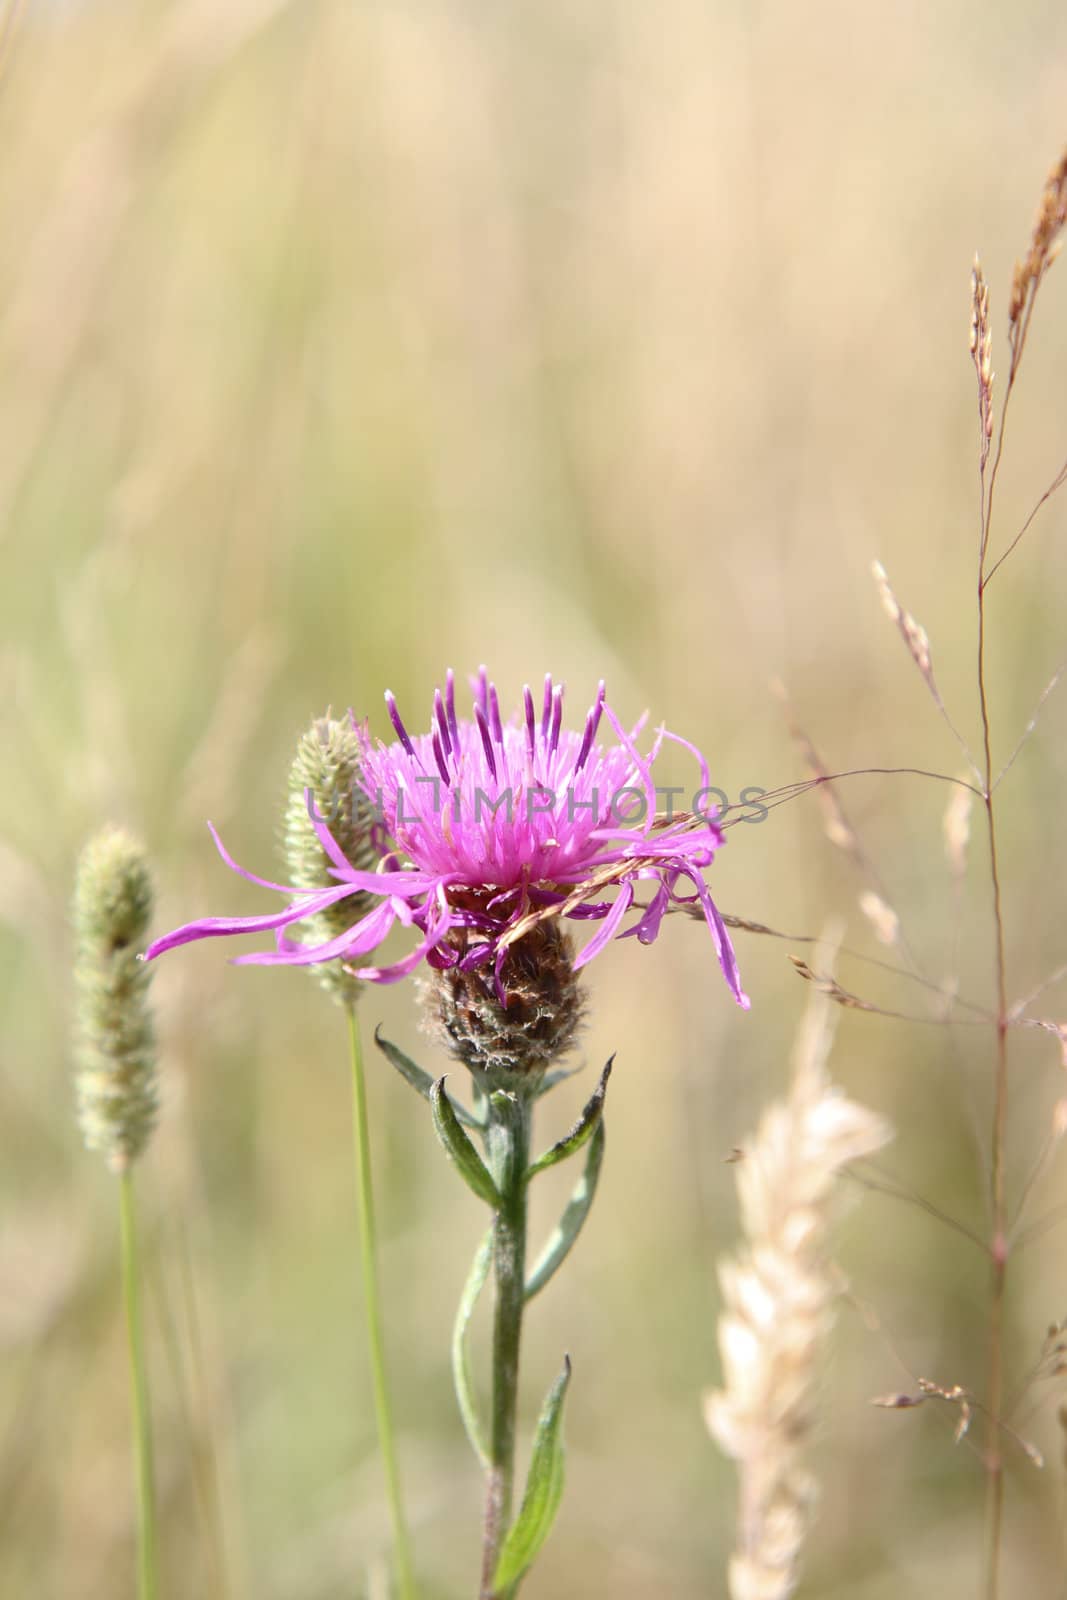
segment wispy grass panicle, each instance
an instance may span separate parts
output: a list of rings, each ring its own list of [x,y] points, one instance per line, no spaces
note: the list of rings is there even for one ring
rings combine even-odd
[[[77,1110],[84,1142],[89,1149],[101,1152],[113,1172],[123,1173],[145,1148],[156,1123],[158,1111],[155,1036],[146,998],[152,970],[137,958],[146,944],[153,903],[152,882],[143,848],[125,831],[110,826],[95,836],[84,849],[78,865],[73,906],[75,936],[76,1038],[75,1042]]]
[[[993,400],[992,337],[989,304],[989,291],[980,261],[976,254],[971,277],[971,322],[969,344],[978,382],[979,417],[981,440],[980,447],[983,463],[988,456],[993,429]]]
[[[797,1587],[801,1552],[813,1511],[817,1488],[805,1459],[815,1420],[819,1377],[839,1284],[827,1256],[827,1234],[832,1219],[836,1175],[847,1163],[873,1153],[892,1137],[882,1117],[843,1096],[832,1084],[825,1068],[834,1030],[834,1009],[826,994],[814,992],[796,1046],[791,1094],[766,1110],[754,1140],[738,1163],[737,1178],[744,1242],[738,1255],[719,1263],[724,1306],[718,1330],[725,1386],[705,1399],[705,1419],[714,1439],[738,1465],[740,1484],[736,1547],[728,1568],[730,1600],[785,1600]]]
[[[1037,207],[1029,248],[1025,256],[1015,265],[1009,310],[1009,324],[1012,335],[1017,325],[1025,322],[1026,314],[1042,279],[1061,249],[1062,243],[1060,236],[1067,223],[1067,147],[1049,173]]]

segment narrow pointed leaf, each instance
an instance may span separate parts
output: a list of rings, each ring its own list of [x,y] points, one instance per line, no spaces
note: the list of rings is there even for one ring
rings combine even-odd
[[[462,1127],[454,1107],[445,1089],[445,1076],[432,1083],[429,1097],[435,1129],[442,1144],[461,1175],[475,1194],[496,1211],[501,1207],[501,1198],[492,1177],[469,1137]]]
[[[575,1153],[590,1139],[600,1122],[602,1116],[607,1086],[615,1059],[613,1055],[605,1065],[596,1089],[587,1102],[581,1114],[569,1132],[531,1165],[526,1172],[527,1181]]]
[[[487,1278],[492,1258],[494,1230],[490,1228],[478,1248],[457,1310],[452,1339],[452,1367],[455,1392],[467,1435],[484,1468],[488,1469],[490,1463],[487,1437],[478,1412],[470,1368],[467,1336],[472,1315]]]
[[[605,1126],[602,1118],[597,1121],[594,1133],[589,1145],[584,1170],[556,1229],[550,1238],[532,1270],[526,1284],[526,1300],[531,1299],[544,1287],[560,1266],[572,1247],[583,1225],[594,1198],[605,1146]]]
[[[565,1356],[563,1369],[547,1397],[538,1422],[524,1497],[519,1515],[506,1537],[494,1576],[494,1591],[511,1595],[538,1555],[549,1533],[561,1500],[564,1486],[564,1454],[562,1438],[562,1419],[563,1403],[571,1372],[570,1358]]]
[[[559,1084],[579,1074],[584,1069],[580,1067],[555,1069],[547,1073],[541,1082],[537,1090],[537,1098],[541,1097]]]
[[[375,1043],[401,1076],[428,1102],[435,1079],[430,1074],[420,1067],[396,1046],[381,1035],[379,1026],[374,1032]],[[453,1108],[458,1118],[465,1126],[473,1128],[480,1126],[480,1121],[459,1104],[454,1104]]]

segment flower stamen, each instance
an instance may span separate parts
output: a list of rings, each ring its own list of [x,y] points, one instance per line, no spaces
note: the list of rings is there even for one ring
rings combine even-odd
[[[399,714],[395,698],[391,691],[386,690],[384,697],[390,719],[401,743],[408,755],[414,760],[418,760],[414,747]]]

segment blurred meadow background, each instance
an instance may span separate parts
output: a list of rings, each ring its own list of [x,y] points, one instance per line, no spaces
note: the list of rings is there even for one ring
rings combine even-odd
[[[158,931],[197,915],[266,909],[214,854],[209,816],[241,863],[274,877],[286,771],[298,735],[314,715],[351,706],[384,734],[383,689],[421,729],[437,682],[487,661],[508,702],[548,669],[566,680],[575,725],[603,674],[620,715],[650,714],[699,743],[728,796],[807,776],[773,679],[830,770],[903,764],[956,774],[961,759],[882,608],[869,568],[876,557],[929,633],[944,699],[975,742],[976,401],[967,344],[970,262],[982,250],[1000,369],[1009,285],[1045,174],[1067,133],[1067,10],[1053,4],[615,3],[480,6],[460,0],[6,4],[0,47],[0,1112],[0,1595],[79,1600],[133,1593],[128,1412],[113,1180],[78,1144],[70,1090],[69,897],[77,850],[107,819],[144,837],[158,873]],[[211,944],[162,960],[154,980],[165,1096],[160,1130],[139,1171],[167,1596],[309,1600],[382,1594],[388,1541],[359,1308],[343,1017],[302,973],[232,969]],[[591,967],[585,1076],[544,1106],[543,1140],[566,1127],[597,1067],[616,1051],[601,1194],[567,1272],[531,1308],[524,1347],[525,1422],[569,1350],[568,1487],[557,1525],[525,1593],[559,1599],[721,1596],[732,1533],[735,1479],[703,1428],[701,1394],[718,1380],[716,1263],[737,1232],[731,1154],[782,1087],[806,992],[785,956],[808,946],[738,934],[750,1015],[731,1004],[704,932],[679,916],[651,949],[617,944]],[[803,1592],[859,1600],[977,1590],[982,1467],[946,1413],[872,1411],[870,1398],[925,1377],[982,1390],[987,1264],[915,1199],[986,1229],[983,1170],[993,1053],[990,1031],[843,1013],[832,1069],[848,1092],[891,1118],[898,1137],[877,1165],[908,1201],[858,1190],[837,1242],[856,1302],[840,1314],[814,1459],[824,1489]],[[424,1108],[372,1049],[369,1061],[386,1300],[401,1454],[426,1596],[470,1595],[478,1560],[481,1483],[450,1391],[448,1336],[483,1214],[446,1168]],[[887,887],[923,971],[993,1004],[987,860],[977,818],[966,884],[955,892],[941,832],[948,788],[902,776],[850,778],[838,794]],[[847,950],[892,960],[857,905],[864,883],[808,795],[732,832],[709,880],[722,909],[802,936],[842,916]],[[1062,829],[1067,702],[1054,696],[1001,792],[1010,996],[1019,997],[1065,960]],[[1067,530],[1062,500],[1036,523],[989,599],[994,743],[1005,760],[1063,652]],[[1013,533],[1062,460],[1067,419],[1067,266],[1043,290],[1008,437],[995,542]],[[1062,1594],[1064,1453],[1048,1383],[1016,1419],[1048,1459],[1043,1473],[1009,1449],[1007,1593]],[[1067,1314],[1063,1232],[1039,1232],[1013,1268],[1008,1345],[1013,1377],[1034,1364],[1047,1323]],[[1017,1200],[1063,1085],[1057,1041],[1030,1031],[1013,1039],[1010,1193]],[[404,985],[367,994],[361,1015],[438,1072]],[[930,1017],[930,995],[846,954],[840,981],[881,1005]],[[1067,1176],[1053,1165],[1028,1204],[1035,1223],[1067,1202]],[[548,1175],[533,1229],[549,1226],[571,1179]],[[666,781],[691,783],[682,750],[663,756]]]

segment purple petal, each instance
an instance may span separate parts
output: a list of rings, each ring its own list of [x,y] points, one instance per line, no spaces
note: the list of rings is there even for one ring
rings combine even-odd
[[[640,754],[632,736],[627,733],[605,700],[603,711],[617,737],[631,758],[640,776],[646,792],[646,804],[647,808],[645,826],[647,827],[655,813],[656,805],[656,795],[650,765]],[[644,719],[636,726],[640,728]]]
[[[573,964],[575,972],[580,969],[597,955],[611,939],[633,901],[634,893],[632,885],[627,882],[620,885],[619,894],[598,930],[577,955]]]
[[[352,868],[351,864],[338,846],[325,822],[318,811],[314,791],[307,786],[303,792],[308,815],[320,844],[326,854],[338,870],[344,874],[347,881]]]
[[[386,984],[395,982],[405,977],[442,941],[453,925],[451,915],[442,916],[425,938],[416,948],[400,961],[389,967],[368,967],[355,969],[355,976],[363,980]]]
[[[669,905],[669,893],[666,883],[661,883],[642,918],[624,937],[636,936],[641,944],[650,945],[658,936],[663,917]]]
[[[280,892],[288,896],[299,894],[300,890],[292,886],[284,885],[259,877],[239,865],[230,855],[226,849],[218,832],[209,820],[207,825],[217,849],[225,864],[239,876],[259,886]]]
[[[274,952],[253,952],[236,958],[233,964],[269,966],[280,965],[320,965],[340,957],[365,954],[382,943],[390,930],[395,919],[395,909],[386,901],[353,926],[331,940],[316,946],[296,945],[287,940],[283,948]]]
[[[710,790],[710,774],[707,762],[698,747],[680,735],[676,734],[663,727],[659,732],[660,739],[666,738],[682,746],[693,756],[697,763],[700,771],[702,787]]]
[[[744,1009],[749,1009],[751,1002],[742,988],[735,953],[727,929],[706,885],[697,871],[682,865],[678,870],[693,882],[715,944],[719,963],[726,981],[738,1004]]]
[[[459,962],[459,968],[465,972],[474,970],[492,957],[493,953],[493,946],[487,942],[475,946],[466,952]]]
[[[276,913],[251,917],[199,919],[181,926],[152,943],[143,954],[147,962],[172,949],[204,938],[225,937],[273,930],[301,920],[337,903],[357,891],[350,885],[341,885],[306,897]]]

